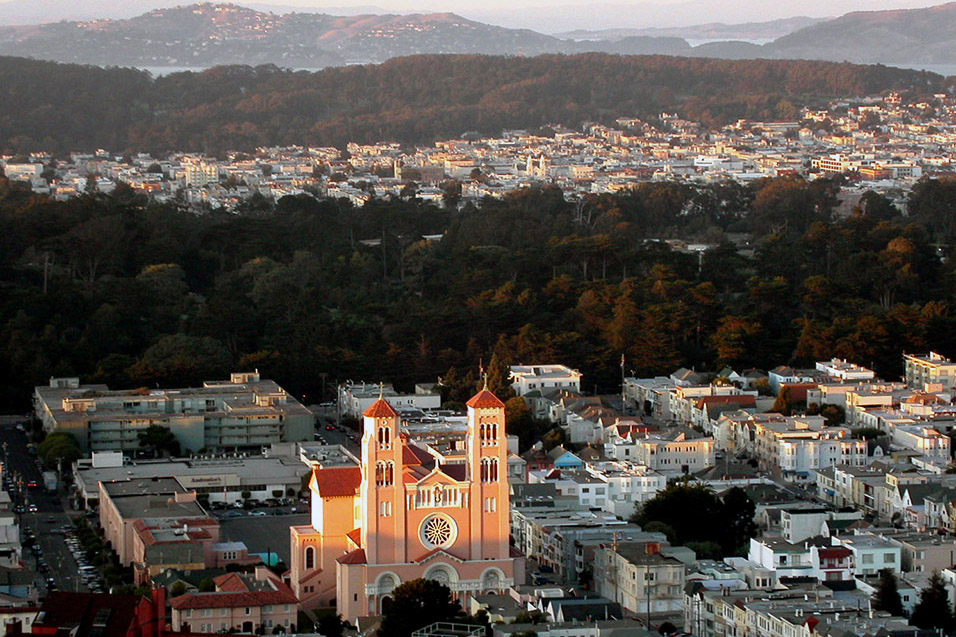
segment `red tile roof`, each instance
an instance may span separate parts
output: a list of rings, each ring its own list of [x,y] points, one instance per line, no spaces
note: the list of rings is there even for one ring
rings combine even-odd
[[[314,468],[313,477],[320,497],[352,497],[358,492],[361,482],[361,471],[359,467],[342,467]]]
[[[398,414],[392,406],[388,402],[383,399],[379,399],[368,408],[363,414],[365,417],[378,418],[397,418]]]
[[[490,390],[484,389],[467,401],[467,406],[474,408],[504,408],[504,403],[494,394]]]
[[[247,591],[248,587],[236,573],[228,573],[215,578],[214,577],[214,582],[218,591],[231,592],[238,592]]]
[[[727,395],[705,396],[699,399],[697,405],[697,409],[703,409],[705,406],[717,404],[734,404],[742,406],[755,406],[755,396],[746,394],[744,395]]]
[[[297,604],[298,600],[284,584],[276,583],[277,590],[263,591],[238,591],[195,593],[188,593],[173,599],[170,603],[173,608],[178,610],[189,609],[218,608],[230,608],[284,604]]]
[[[353,551],[337,559],[337,562],[341,564],[363,564],[367,563],[365,550],[360,548]]]
[[[353,542],[356,547],[361,547],[361,528],[356,528],[346,534],[347,538]]]
[[[419,447],[413,443],[406,443],[402,449],[402,459],[403,465],[420,465],[433,467],[435,463],[434,457],[426,450]]]

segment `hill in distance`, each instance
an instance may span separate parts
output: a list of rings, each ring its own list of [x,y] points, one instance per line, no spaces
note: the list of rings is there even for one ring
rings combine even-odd
[[[551,53],[601,52],[625,55],[647,54],[726,58],[816,59],[891,64],[956,64],[956,3],[921,9],[851,13],[831,21],[802,18],[733,25],[709,24],[674,29],[618,29],[594,32],[580,31],[563,34],[571,39],[547,35],[526,29],[511,29],[470,20],[453,13],[394,15],[333,15],[311,12],[274,13],[258,11],[238,5],[207,3],[156,9],[132,18],[0,27],[0,54],[58,61],[113,66],[206,68],[218,65],[243,64],[313,69],[354,64],[379,63],[395,57],[424,54],[476,54],[532,56]],[[685,38],[717,41],[691,46]],[[762,45],[754,43],[782,33],[786,34]],[[751,42],[726,40],[737,36]]]
[[[279,64],[284,66],[312,68],[357,63],[375,63],[394,57],[426,53],[496,53],[533,55],[562,51],[563,41],[527,30],[508,29],[477,23],[449,13],[433,14],[337,16],[315,13],[265,13],[231,4],[200,3],[195,5],[156,9],[131,19],[56,23],[0,28],[0,54],[100,65],[206,67],[225,64]]]
[[[833,20],[809,26],[780,38],[765,47],[774,58],[800,58],[838,59],[861,63],[894,62],[904,63],[915,62],[927,64],[956,64],[956,1],[927,8],[906,10],[854,12]]]

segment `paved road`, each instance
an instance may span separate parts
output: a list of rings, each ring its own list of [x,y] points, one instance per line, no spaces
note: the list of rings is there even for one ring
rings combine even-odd
[[[42,473],[36,457],[28,453],[27,447],[28,439],[26,434],[17,430],[12,423],[0,424],[0,449],[3,453],[5,474],[11,478],[10,493],[14,506],[35,504],[39,512],[18,514],[21,534],[33,533],[41,553],[25,550],[24,560],[29,568],[36,570],[40,568],[40,555],[48,566],[48,573],[38,573],[38,584],[42,584],[41,590],[46,590],[46,577],[52,577],[61,591],[87,591],[88,589],[78,576],[78,565],[68,547],[62,534],[55,534],[50,532],[72,523],[71,518],[64,510],[61,495],[48,493],[40,486],[31,488],[27,485],[32,481],[42,486]],[[47,522],[52,517],[54,522]]]
[[[336,420],[334,410],[327,410],[314,405],[309,407],[313,412],[316,418],[316,435],[321,436],[326,440],[327,444],[334,445],[343,445],[351,452],[360,456],[360,446],[361,432],[342,428],[342,431],[336,427]],[[329,430],[329,426],[337,428]],[[348,438],[351,433],[352,439]]]

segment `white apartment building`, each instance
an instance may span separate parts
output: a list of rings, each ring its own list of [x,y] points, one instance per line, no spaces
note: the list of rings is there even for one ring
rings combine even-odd
[[[404,394],[396,391],[390,383],[374,384],[370,383],[349,381],[340,385],[338,389],[338,407],[342,416],[358,418],[375,402],[382,396],[392,407],[399,411],[403,409],[435,410],[441,408],[441,395],[438,387],[432,384],[416,384],[414,394]]]
[[[901,547],[897,544],[881,537],[867,533],[863,533],[855,535],[839,537],[835,536],[831,537],[832,546],[842,546],[850,550],[854,554],[855,575],[873,575],[886,568],[898,574],[901,569]]]
[[[915,389],[927,389],[933,385],[940,385],[942,389],[952,389],[956,380],[956,363],[941,354],[932,351],[927,354],[904,354],[905,378],[907,385]]]
[[[911,449],[918,452],[927,457],[949,460],[951,456],[950,451],[951,442],[949,436],[943,435],[935,428],[925,425],[917,425],[913,425],[893,427],[891,431],[891,440],[893,444],[906,449]]]
[[[686,474],[704,470],[715,465],[715,441],[712,437],[688,439],[683,432],[672,438],[667,438],[660,436],[649,436],[635,440],[636,454],[635,461],[653,470],[668,474]]]
[[[510,378],[513,388],[518,396],[524,396],[533,391],[541,393],[551,390],[567,390],[580,393],[580,387],[581,373],[563,365],[551,364],[549,365],[514,365],[510,367]]]
[[[869,369],[846,361],[845,359],[834,358],[828,361],[820,361],[816,362],[816,369],[824,373],[831,378],[842,381],[863,381],[875,379],[875,373]]]
[[[798,481],[815,479],[815,471],[840,464],[856,467],[864,467],[867,461],[867,446],[865,441],[851,438],[849,429],[844,427],[826,427],[824,418],[817,416],[784,417],[778,414],[762,414],[752,415],[736,412],[722,416],[718,422],[716,437],[720,448],[732,452],[745,451],[754,456],[763,467],[780,472],[785,479]]]

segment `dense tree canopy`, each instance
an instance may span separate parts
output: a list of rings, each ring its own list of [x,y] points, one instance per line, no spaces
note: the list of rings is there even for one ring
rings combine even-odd
[[[741,488],[733,487],[721,499],[706,486],[692,483],[677,483],[669,486],[643,505],[633,516],[632,521],[642,526],[644,530],[664,532],[672,543],[689,546],[706,554],[701,557],[715,558],[743,553],[750,538],[756,536],[757,528],[754,521],[755,505]]]
[[[421,142],[460,136],[465,130],[497,135],[505,128],[537,128],[548,121],[577,127],[584,121],[611,121],[620,116],[648,117],[675,110],[706,125],[723,124],[739,119],[795,119],[798,105],[817,104],[822,98],[858,96],[892,90],[910,90],[930,94],[941,91],[943,76],[898,68],[795,60],[726,60],[656,56],[623,56],[595,54],[506,57],[471,55],[426,55],[397,58],[383,64],[330,68],[314,73],[283,70],[271,65],[218,67],[199,73],[177,73],[153,79],[145,71],[60,64],[0,56],[0,151],[40,150],[66,152],[105,148],[115,151],[198,151],[251,150],[259,146],[299,144],[344,146],[348,142],[402,141]],[[793,213],[814,215],[813,209],[799,209]]]
[[[822,210],[812,218],[794,218],[783,228],[763,229],[754,205],[779,189],[775,179],[744,186],[644,183],[622,193],[588,196],[581,202],[566,202],[558,188],[530,189],[450,210],[414,199],[374,200],[360,209],[344,201],[294,197],[229,214],[214,211],[199,215],[168,205],[152,205],[129,192],[54,202],[0,178],[0,358],[0,399],[7,410],[28,408],[32,388],[59,374],[124,388],[189,385],[253,367],[311,403],[343,379],[387,380],[403,388],[441,378],[447,401],[466,401],[481,382],[479,364],[489,373],[489,383],[507,400],[507,366],[520,363],[561,362],[583,371],[586,389],[618,393],[622,353],[628,374],[667,374],[680,365],[703,370],[807,364],[837,355],[872,367],[888,378],[901,374],[901,350],[956,352],[954,263],[935,217],[949,213],[918,204],[910,217],[871,218],[864,209],[838,220]],[[676,237],[714,242],[703,258],[673,249],[659,240]],[[731,192],[734,203],[718,215],[709,204],[666,215],[673,205],[721,200]],[[730,242],[731,232],[753,230],[754,256]],[[519,435],[532,440],[538,432],[513,405]],[[360,241],[385,235],[385,243],[371,248]],[[801,184],[787,177],[786,192],[798,192]]]

